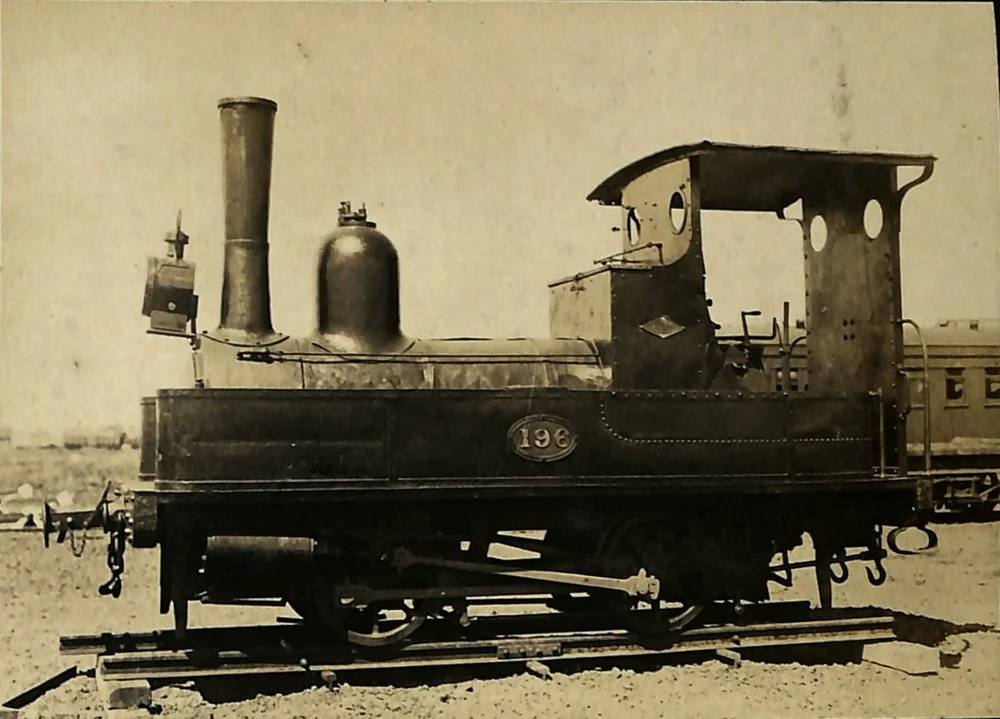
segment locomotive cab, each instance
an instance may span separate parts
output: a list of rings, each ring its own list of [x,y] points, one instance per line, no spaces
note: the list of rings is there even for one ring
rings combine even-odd
[[[596,336],[613,340],[615,387],[679,389],[734,387],[758,392],[772,387],[764,372],[762,343],[778,338],[786,355],[791,345],[787,317],[782,331],[772,319],[772,336],[754,337],[747,328],[748,311],[742,315],[743,335],[721,336],[711,319],[706,295],[701,213],[707,211],[772,213],[784,221],[786,208],[801,204],[801,239],[804,262],[808,388],[813,393],[870,393],[882,398],[882,473],[905,474],[905,412],[908,396],[904,373],[899,248],[900,209],[905,193],[931,176],[934,157],[877,153],[864,154],[705,142],[668,149],[631,163],[602,182],[587,199],[620,209],[622,251],[604,260],[602,269],[551,285],[552,332]],[[884,218],[876,233],[867,232],[864,211],[874,203]],[[921,175],[902,187],[896,186],[899,167],[918,167]]]

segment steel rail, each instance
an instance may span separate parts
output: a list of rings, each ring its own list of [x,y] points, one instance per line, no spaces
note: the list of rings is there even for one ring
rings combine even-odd
[[[271,648],[259,655],[249,648],[205,653],[178,651],[139,652],[98,657],[98,673],[107,681],[146,680],[165,681],[211,677],[298,673],[347,672],[520,662],[543,659],[547,662],[628,657],[663,657],[673,654],[724,650],[737,651],[786,646],[877,642],[895,640],[894,620],[890,615],[845,619],[705,627],[681,632],[668,647],[648,647],[637,644],[635,638],[624,630],[543,634],[482,640],[417,643],[402,647],[393,658],[335,657],[317,647],[287,647],[282,657]]]
[[[270,625],[208,627],[189,629],[183,643],[176,642],[174,630],[133,633],[68,636],[60,637],[60,655],[112,655],[142,652],[176,651],[207,652],[246,647],[261,650],[278,648],[284,645],[320,646],[324,637],[298,620]],[[465,631],[470,637],[491,638],[569,630],[596,631],[608,629],[612,620],[606,615],[591,613],[566,615],[556,612],[515,615],[477,616]],[[439,624],[435,622],[426,626],[421,634],[435,636],[434,630]],[[387,621],[381,624],[389,629],[399,622]]]
[[[320,643],[323,639],[298,619],[280,620],[278,624],[202,627],[189,629],[183,642],[176,642],[174,630],[61,636],[59,641],[60,655],[105,655],[132,652],[171,650],[206,650],[256,646],[280,646],[281,642]],[[572,598],[573,611],[530,612],[474,616],[472,624],[464,630],[467,638],[493,638],[576,631],[591,632],[620,628],[606,609],[588,597]],[[743,606],[739,617],[727,605],[708,605],[701,616],[701,622],[708,625],[786,622],[808,618],[810,609],[809,600],[794,600]],[[550,601],[545,594],[523,596],[519,603],[523,606],[543,605]],[[440,638],[433,628],[440,625],[436,622],[425,626],[420,635]],[[856,611],[849,616],[860,616]]]

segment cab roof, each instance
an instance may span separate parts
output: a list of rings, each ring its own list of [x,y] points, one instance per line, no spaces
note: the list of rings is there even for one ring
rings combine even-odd
[[[653,154],[632,163],[611,175],[589,194],[588,199],[604,205],[621,205],[623,188],[635,179],[662,166],[691,157],[700,157],[701,208],[709,210],[752,211],[777,211],[789,206],[802,196],[804,187],[809,178],[838,164],[849,165],[861,164],[898,166],[919,166],[929,169],[936,160],[935,156],[885,153],[859,153],[783,147],[704,142],[674,147]]]

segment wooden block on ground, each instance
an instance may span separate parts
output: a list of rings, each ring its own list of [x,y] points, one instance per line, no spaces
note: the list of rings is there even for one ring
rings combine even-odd
[[[959,667],[963,654],[970,646],[969,641],[952,636],[947,639],[944,643],[937,648],[939,653],[940,667],[952,669]]]
[[[868,645],[864,649],[863,660],[867,662],[917,676],[927,676],[937,674],[940,668],[940,657],[937,649],[917,644],[902,642],[888,642]]]
[[[742,663],[742,657],[738,652],[731,649],[723,648],[718,648],[714,651],[717,657],[735,667],[740,667]]]
[[[107,681],[103,682],[102,694],[108,710],[133,709],[148,707],[151,703],[151,690],[149,682],[145,680],[128,680],[126,681]]]
[[[105,711],[110,714],[116,710],[131,710],[150,707],[152,703],[150,683],[143,679],[110,679],[105,676],[103,657],[97,657],[95,669],[95,676],[98,693],[103,701]]]
[[[552,673],[548,666],[537,661],[528,661],[526,664],[526,668],[537,676],[547,680],[552,679]]]
[[[139,679],[117,680],[109,680],[104,677],[99,663],[96,675],[98,691],[108,712],[116,710],[131,710],[149,707],[151,703],[151,688],[148,681]]]

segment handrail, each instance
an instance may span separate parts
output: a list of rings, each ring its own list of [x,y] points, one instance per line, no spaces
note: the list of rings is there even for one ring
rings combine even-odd
[[[886,476],[885,428],[885,417],[883,401],[883,392],[880,387],[877,391],[878,403],[879,437],[879,478],[883,480]]]
[[[659,256],[660,265],[666,264],[664,260],[663,249],[663,243],[658,243],[650,242],[644,245],[627,249],[593,261],[593,265],[607,265],[617,259],[621,258],[622,262],[628,262],[624,259],[627,255],[651,248],[656,248]]]
[[[766,342],[780,338],[780,330],[777,318],[772,317],[771,331],[769,335],[750,335],[748,331],[741,335],[720,335],[716,336],[717,340],[723,342],[741,342],[759,341]],[[743,317],[743,323],[745,328],[745,317]]]
[[[929,391],[929,363],[927,347],[922,335],[921,329],[915,321],[908,319],[901,319],[900,326],[909,325],[914,328],[921,346],[923,362],[923,389],[922,393],[924,429],[923,448],[925,471],[929,473],[931,469],[931,425]]]

